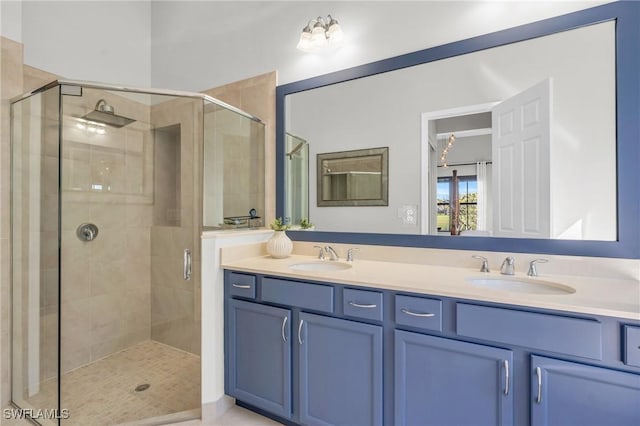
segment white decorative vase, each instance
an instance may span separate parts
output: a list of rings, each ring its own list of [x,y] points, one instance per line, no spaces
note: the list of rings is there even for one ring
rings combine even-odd
[[[271,237],[267,242],[267,252],[271,257],[276,258],[285,258],[289,257],[291,253],[293,248],[293,244],[289,237],[286,235],[285,231],[274,231],[274,233]]]

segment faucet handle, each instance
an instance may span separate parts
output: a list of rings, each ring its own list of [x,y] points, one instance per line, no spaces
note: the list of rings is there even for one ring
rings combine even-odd
[[[348,262],[353,262],[354,260],[354,253],[352,252],[359,250],[359,248],[350,248],[349,250],[348,248],[346,260]]]
[[[480,271],[480,272],[484,272],[489,273],[490,271],[488,264],[488,259],[485,257],[478,255],[473,255],[472,258],[482,260],[482,265]]]
[[[532,260],[529,264],[529,270],[528,268],[527,276],[536,277],[538,276],[538,274],[536,266],[537,263],[548,263],[548,259],[540,258],[542,259],[536,259]]]
[[[325,259],[325,256],[323,247],[315,245],[315,246],[312,247],[319,249],[318,255],[318,259],[323,260]]]

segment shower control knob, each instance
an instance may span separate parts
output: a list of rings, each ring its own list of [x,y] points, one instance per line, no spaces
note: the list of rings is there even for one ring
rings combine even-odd
[[[76,233],[77,237],[82,241],[90,241],[94,240],[97,236],[99,231],[97,225],[90,223],[83,223],[77,228]]]

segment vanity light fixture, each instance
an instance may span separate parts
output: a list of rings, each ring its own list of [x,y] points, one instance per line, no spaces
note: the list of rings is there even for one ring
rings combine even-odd
[[[303,28],[297,47],[300,50],[307,52],[313,52],[321,50],[328,47],[340,47],[344,39],[344,34],[337,20],[329,15],[326,18],[318,17],[309,21],[306,27]]]

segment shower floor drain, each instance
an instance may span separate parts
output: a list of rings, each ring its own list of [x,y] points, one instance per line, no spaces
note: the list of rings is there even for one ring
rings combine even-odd
[[[137,386],[136,385],[135,391],[138,392],[144,391],[148,389],[150,386],[150,384],[141,384]]]

